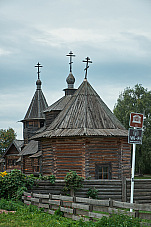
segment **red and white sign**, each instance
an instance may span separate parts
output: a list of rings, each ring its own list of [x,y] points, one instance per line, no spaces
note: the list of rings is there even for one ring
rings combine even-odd
[[[130,127],[142,128],[143,126],[143,114],[137,113],[131,113],[130,116]]]

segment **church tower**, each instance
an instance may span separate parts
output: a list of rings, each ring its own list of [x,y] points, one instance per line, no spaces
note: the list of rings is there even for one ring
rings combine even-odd
[[[34,135],[35,135],[36,131],[41,128],[45,125],[45,117],[43,113],[43,112],[48,106],[47,102],[41,88],[42,83],[40,79],[40,70],[39,70],[42,66],[38,61],[38,63],[35,67],[39,68],[38,69],[38,73],[37,71],[38,77],[36,84],[37,87],[34,95],[27,111],[24,118],[21,122],[23,122],[23,134],[24,142],[25,146],[29,142],[31,137]]]

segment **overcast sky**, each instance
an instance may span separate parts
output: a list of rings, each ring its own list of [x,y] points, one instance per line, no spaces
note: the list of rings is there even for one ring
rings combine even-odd
[[[89,55],[93,63],[90,66],[88,73],[88,80],[96,91],[112,111],[115,104],[120,93],[128,86],[133,87],[137,84],[142,84],[146,89],[151,89],[151,0],[57,0],[28,0],[24,1],[16,0],[0,0],[0,128],[7,129],[11,126],[17,133],[17,138],[22,140],[22,123],[17,122],[23,119],[36,89],[37,72],[34,66],[39,62],[43,65],[40,76],[42,83],[42,89],[49,106],[64,94],[63,89],[67,87],[66,82],[66,78],[69,73],[69,60],[66,56],[71,50],[76,56],[73,60],[73,73],[76,79],[75,88],[78,88],[84,78],[84,70],[85,64],[81,62]]]

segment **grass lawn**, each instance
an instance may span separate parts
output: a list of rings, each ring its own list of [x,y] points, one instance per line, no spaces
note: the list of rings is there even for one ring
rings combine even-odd
[[[1,198],[0,203],[0,209],[11,210],[16,210],[16,212],[14,213],[1,213],[0,216],[0,227],[20,227],[24,226],[29,227],[33,226],[34,227],[48,227],[46,226],[55,227],[71,227],[75,226],[80,227],[101,227],[105,226],[120,227],[126,227],[124,226],[131,227],[139,227],[140,225],[139,220],[125,215],[112,215],[110,218],[104,217],[100,219],[96,222],[88,221],[90,222],[83,222],[82,220],[76,221],[75,221],[71,219],[60,216],[61,213],[58,209],[57,214],[59,215],[51,215],[40,210],[35,206],[30,205],[28,206],[20,202],[7,201]]]
[[[151,175],[149,174],[145,174],[142,176],[135,176],[134,179],[151,179]]]

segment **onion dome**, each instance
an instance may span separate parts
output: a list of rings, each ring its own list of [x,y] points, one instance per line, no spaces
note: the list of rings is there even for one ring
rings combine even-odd
[[[74,88],[75,79],[72,73],[73,72],[70,72],[66,80],[67,84],[68,84],[68,88]]]

